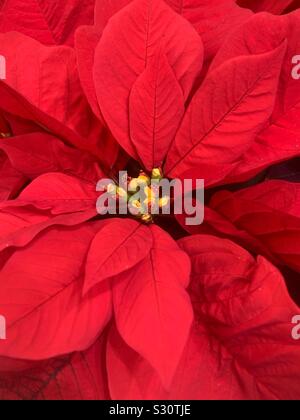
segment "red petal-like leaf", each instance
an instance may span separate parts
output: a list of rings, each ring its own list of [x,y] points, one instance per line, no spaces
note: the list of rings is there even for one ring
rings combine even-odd
[[[100,110],[96,95],[93,77],[93,71],[95,50],[98,44],[101,37],[102,33],[98,31],[95,27],[89,26],[82,26],[76,31],[75,38],[75,46],[77,57],[78,63],[78,67],[79,75],[82,87],[90,105],[94,113],[100,120],[104,122],[103,117]]]
[[[0,355],[18,359],[41,360],[76,351],[80,351],[89,348],[101,332],[111,316],[111,304],[110,289],[107,283],[102,283],[100,288],[83,297],[82,292],[84,281],[84,262],[91,242],[95,234],[99,229],[99,223],[90,223],[79,227],[52,229],[33,241],[29,246],[14,252],[1,269],[0,276],[0,312],[7,320],[7,339],[0,341]]]
[[[153,240],[147,227],[131,219],[119,219],[107,223],[97,234],[92,242],[87,259],[84,294],[97,284],[106,279],[121,273],[135,266],[148,255],[153,244]]]
[[[278,14],[278,15],[285,11],[293,2],[293,0],[279,0],[281,1],[275,0],[238,0],[237,3],[242,7],[248,8],[254,11],[255,12],[259,12],[266,11],[274,14]]]
[[[5,84],[1,80],[1,84],[7,85],[12,89],[8,90],[3,86],[1,88],[9,98],[1,94],[0,105],[5,111],[23,118],[32,120],[61,136],[65,132],[58,127],[62,124],[69,129],[68,136],[71,142],[95,153],[100,153],[97,149],[102,129],[102,125],[97,121],[90,109],[82,91],[78,75],[76,57],[74,50],[68,47],[47,47],[28,37],[16,32],[12,32],[5,34],[0,34],[0,54],[6,58],[6,75]]]
[[[243,155],[238,163],[228,175],[222,180],[222,184],[228,184],[247,181],[255,176],[269,167],[300,155],[300,136],[297,131],[285,127],[281,127],[275,123],[270,126],[259,134],[248,151]]]
[[[298,271],[300,270],[299,256],[300,252],[300,184],[295,184],[282,181],[270,181],[235,193],[223,192],[217,193],[213,198],[210,204],[212,208],[229,220],[239,229],[244,231],[261,242],[278,261],[285,264]]]
[[[240,229],[229,220],[221,214],[209,207],[205,207],[205,218],[203,224],[195,226],[190,226],[186,224],[186,215],[177,215],[176,218],[178,221],[187,232],[192,235],[201,234],[212,235],[233,240],[242,246],[246,249],[251,250],[255,253],[263,255],[269,258],[269,260],[276,260],[268,248],[259,239],[254,237],[243,229]]]
[[[229,37],[213,62],[213,67],[219,66],[225,61],[238,55],[255,54],[268,51],[283,40],[287,38],[287,51],[283,63],[275,109],[269,124],[259,135],[251,147],[240,159],[236,167],[223,183],[241,182],[251,178],[259,172],[272,165],[299,155],[300,147],[300,134],[298,129],[300,88],[292,73],[294,67],[293,60],[300,48],[299,37],[300,13],[298,11],[289,15],[283,16],[274,16],[265,13],[256,15],[242,27]]]
[[[109,399],[106,370],[105,367],[105,342],[106,335],[102,335],[92,347],[86,351],[43,362],[37,362],[33,367],[25,369],[20,372],[10,372],[0,373],[0,400],[100,400]]]
[[[181,15],[193,25],[201,37],[205,48],[205,59],[210,61],[217,52],[225,38],[238,26],[247,20],[253,14],[249,10],[239,7],[234,0],[165,0],[168,5],[176,12]],[[95,13],[95,26],[101,35],[110,18],[132,1],[130,0],[96,0]]]
[[[151,226],[149,230],[149,235],[153,235],[153,246],[147,257],[134,268],[116,278],[113,287],[113,295],[115,316],[118,329],[126,343],[144,357],[158,372],[164,385],[168,387],[173,377],[178,364],[188,336],[193,317],[191,305],[185,289],[189,282],[190,264],[188,257],[166,233],[156,226]]]
[[[285,9],[284,13],[289,13],[297,10],[298,8],[299,10],[300,4],[299,0],[292,0],[289,6]]]
[[[30,204],[39,209],[50,209],[52,214],[56,214],[88,210],[94,209],[96,215],[96,203],[97,199],[96,184],[60,173],[47,173],[34,180],[20,195],[16,202],[18,207],[22,203]],[[8,203],[9,208],[13,203]]]
[[[193,168],[201,168],[201,164],[218,163],[234,163],[244,152],[248,150],[257,135],[272,113],[275,100],[275,93],[277,86],[282,60],[286,47],[284,44],[268,53],[256,55],[239,57],[228,61],[211,71],[208,75],[203,85],[195,95],[187,112],[168,156],[165,169],[168,176],[176,177]]]
[[[261,257],[256,260],[245,251],[231,242],[207,236],[194,236],[181,241],[182,248],[191,255],[193,269],[190,291],[195,310],[196,320],[179,367],[169,392],[164,391],[157,375],[145,361],[125,344],[115,330],[111,332],[108,349],[108,368],[110,392],[113,399],[223,399],[227,400],[246,399],[299,399],[300,379],[300,350],[298,342],[292,338],[292,318],[299,312],[299,308],[290,299],[282,276],[270,263]]]
[[[97,214],[96,207],[97,195],[93,184],[81,182],[80,180],[61,174],[45,174],[34,181],[23,191],[17,200],[5,202],[1,204],[0,219],[1,232],[0,245],[0,251],[9,247],[18,247],[27,245],[37,234],[51,226],[56,225],[60,225],[71,226],[79,224],[96,216]]]
[[[145,70],[150,59],[158,48],[162,48],[176,77],[182,88],[185,98],[187,98],[194,82],[201,69],[202,63],[203,49],[201,40],[197,33],[187,21],[178,15],[162,0],[135,0],[111,18],[96,49],[94,67],[94,79],[97,97],[103,115],[114,136],[131,156],[137,157],[129,135],[129,122],[128,118],[129,96],[131,89],[139,75]]]
[[[21,188],[26,182],[26,177],[14,168],[7,157],[4,153],[0,153],[0,202],[14,197],[16,193],[18,193]],[[0,140],[0,147],[1,149],[2,140]]]
[[[6,208],[0,212],[1,233],[0,244],[0,252],[11,247],[24,247],[34,239],[38,234],[52,226],[73,226],[78,225],[91,219],[95,216],[95,210],[88,210],[80,212],[62,214],[54,217],[48,212],[35,209],[29,204],[23,202],[17,207],[15,203],[10,207],[6,206]]]
[[[26,0],[25,4],[23,0],[6,0],[0,11],[0,32],[17,31],[34,38],[44,44],[66,44],[73,45],[73,40],[74,32],[79,25],[93,24],[94,0],[66,0],[62,2],[59,0],[53,0],[50,2],[47,0]]]
[[[171,143],[175,135],[184,113],[184,99],[182,90],[176,79],[173,71],[168,62],[168,60],[164,53],[158,51],[149,62],[146,68],[136,81],[131,90],[129,107],[130,119],[130,131],[131,139],[139,156],[145,167],[150,171],[154,168],[161,167]]]
[[[210,61],[216,53],[228,35],[238,26],[243,24],[252,14],[250,11],[237,6],[234,0],[165,0],[176,12],[180,14],[193,25],[201,37],[204,45],[205,57],[206,60]]]
[[[13,127],[14,128],[16,120],[19,121],[25,122],[26,130],[23,131],[23,126],[20,132],[20,129],[19,123],[17,127],[16,135],[20,135],[31,132],[38,132],[45,131],[64,139],[68,143],[84,150],[89,150],[89,145],[85,142],[83,138],[65,125],[42,111],[36,106],[31,103],[4,82],[0,80],[0,108],[5,110],[11,116],[12,114],[14,122]],[[32,130],[27,130],[27,126],[34,128]]]
[[[96,94],[93,73],[95,50],[98,44],[102,34],[102,30],[99,30],[98,26],[82,26],[77,30],[75,38],[75,47],[77,56],[79,76],[82,87],[90,106],[94,113],[101,122],[105,124],[98,102]],[[101,156],[98,156],[104,164],[106,168],[110,169],[116,162],[119,151],[119,145],[108,130],[105,128],[102,133],[101,143],[99,144],[99,148],[101,151]],[[105,4],[101,0],[100,4]]]
[[[95,11],[94,15],[95,25],[97,29],[101,34],[105,28],[111,17],[118,12],[123,8],[129,4],[133,0],[96,0],[95,5]]]
[[[7,155],[13,167],[26,177],[33,179],[48,172],[59,172],[70,175],[94,184],[98,182],[104,175],[95,159],[89,154],[83,151],[77,150],[66,145],[60,140],[46,133],[34,133],[0,140],[0,147]]]
[[[130,0],[96,0],[95,5],[94,26],[82,26],[76,31],[75,38],[75,45],[78,61],[78,66],[81,83],[84,91],[91,107],[98,118],[103,122],[103,117],[100,110],[95,90],[93,74],[95,51],[100,40],[104,29],[111,17],[132,1]]]

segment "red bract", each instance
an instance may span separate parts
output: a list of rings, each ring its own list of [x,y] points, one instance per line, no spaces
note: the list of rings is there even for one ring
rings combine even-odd
[[[233,223],[238,229],[248,233],[260,241],[265,248],[276,258],[278,262],[285,264],[298,271],[300,270],[299,257],[300,234],[299,205],[300,190],[299,185],[281,181],[272,181],[247,189],[232,194],[228,192],[221,192],[215,195],[211,203],[211,207]]]
[[[0,380],[0,399],[25,400],[82,400],[109,399],[109,394],[107,383],[104,379],[106,375],[105,368],[105,343],[104,337],[97,340],[95,344],[87,351],[73,354],[56,359],[51,359],[48,361],[32,363],[26,363],[14,360],[5,360],[2,364],[0,359],[0,368],[2,372]],[[15,370],[10,370],[13,365]]]
[[[17,170],[12,166],[6,154],[0,151],[0,201],[5,200],[14,196],[24,184],[26,178]],[[6,121],[0,116],[0,133],[1,145],[2,143],[2,139],[5,139],[9,134],[9,127]]]
[[[259,134],[248,150],[239,159],[236,166],[227,179],[227,183],[242,181],[255,175],[272,164],[288,159],[299,154],[299,135],[297,122],[299,113],[298,100],[300,92],[297,80],[292,77],[293,59],[299,49],[299,23],[300,15],[298,11],[293,14],[282,17],[277,17],[266,14],[259,14],[248,21],[243,27],[230,37],[216,57],[214,63],[216,67],[239,55],[258,53],[265,53],[287,39],[287,48],[282,67],[277,94],[276,103],[272,116],[265,128]]]
[[[266,11],[271,13],[280,15],[281,13],[285,13],[294,10],[300,6],[298,0],[282,0],[278,1],[270,0],[237,0],[237,2],[240,6],[251,9],[255,12],[259,12]]]
[[[193,168],[201,170],[201,164],[216,160],[220,164],[234,164],[240,156],[248,150],[255,137],[269,119],[274,105],[276,89],[283,56],[286,48],[284,43],[269,53],[250,56],[242,56],[235,59],[229,60],[209,73],[203,85],[195,95],[187,112],[170,151],[166,164],[166,173],[174,177],[179,176],[189,171]]]
[[[111,130],[126,151],[134,158],[140,157],[138,151],[136,152],[129,135],[129,128],[128,113],[133,114],[140,112],[131,108],[135,106],[134,99],[128,104],[130,93],[135,96],[138,88],[134,83],[142,83],[138,78],[147,67],[148,71],[143,77],[151,76],[156,80],[150,93],[150,101],[154,99],[158,89],[164,90],[162,83],[153,72],[163,61],[151,63],[153,55],[165,54],[165,73],[164,82],[168,89],[182,91],[183,96],[182,101],[188,97],[194,82],[201,69],[203,56],[203,52],[201,40],[196,32],[186,20],[176,14],[162,0],[138,0],[131,3],[114,16],[109,22],[95,50],[94,69],[94,81],[97,98],[104,117]],[[181,114],[172,112],[169,127],[178,126]],[[156,118],[162,114],[165,110],[155,109],[152,112],[153,123],[150,123],[156,127]],[[157,135],[164,129],[164,124],[158,122]],[[115,51],[111,55],[111,49],[114,45]],[[158,74],[163,78],[163,73],[159,70]],[[174,99],[180,103],[176,106],[182,106],[178,98]],[[156,130],[152,131],[153,137],[156,135]],[[140,141],[135,136],[135,144]],[[166,149],[169,143],[165,139]],[[153,143],[155,138],[148,139]],[[134,124],[139,122],[133,119]],[[149,162],[143,162],[148,166]],[[169,73],[169,78],[165,75]]]
[[[118,148],[113,138],[107,135],[102,123],[96,119],[88,105],[80,84],[77,69],[76,55],[73,49],[64,46],[54,47],[45,47],[36,41],[17,32],[10,32],[6,34],[0,34],[1,55],[5,56],[7,77],[5,83],[0,80],[0,89],[1,95],[0,106],[7,115],[5,116],[14,134],[22,134],[26,132],[47,131],[63,138],[66,142],[101,158],[102,151],[109,156],[102,157],[102,162],[106,167],[115,162],[118,152]],[[17,53],[18,60],[15,59]]]
[[[250,11],[240,7],[236,4],[235,0],[201,0],[197,1],[193,0],[167,0],[166,2],[178,13],[182,15],[186,19],[193,25],[201,37],[205,48],[205,59],[209,62],[217,52],[225,38],[237,27],[247,20],[252,14]]]
[[[13,167],[5,154],[1,153],[0,156],[0,201],[8,199],[12,197],[17,193],[18,193],[22,186],[23,186],[26,179],[22,174]]]
[[[72,45],[75,30],[78,26],[86,24],[92,24],[93,20],[94,4],[94,0],[66,0],[63,2],[56,0],[49,2],[46,0],[27,0],[25,5],[22,0],[9,0],[0,3],[0,32],[18,31],[34,38],[43,43],[51,45],[56,45],[65,44]]]
[[[76,69],[76,59],[74,51],[68,47],[45,47],[32,39],[24,36],[18,33],[0,34],[1,53],[6,59],[6,83],[21,94],[28,102],[36,107],[50,118],[62,123],[75,133],[83,137],[87,136],[93,126],[93,119],[82,93]],[[14,114],[14,109],[4,109]],[[14,59],[17,54],[18,60]]]
[[[288,295],[282,276],[270,263],[260,257],[256,260],[245,251],[230,242],[207,236],[194,236],[181,241],[180,245],[190,255],[193,267],[192,271],[190,291],[192,295],[195,314],[195,321],[191,334],[174,380],[168,392],[163,389],[159,380],[149,365],[123,342],[115,328],[110,334],[108,348],[108,370],[110,389],[113,398],[172,399],[288,399],[299,398],[300,379],[298,366],[300,361],[299,344],[292,339],[290,333],[290,320],[294,313],[299,311]]]
[[[0,55],[5,57],[7,78],[0,83],[0,311],[7,319],[7,340],[0,340],[0,399],[140,399],[300,399],[300,343],[292,337],[293,318],[300,310],[288,294],[283,275],[277,270],[299,272],[300,198],[298,184],[282,181],[266,181],[264,170],[277,163],[299,156],[299,81],[291,77],[293,56],[298,55],[300,12],[288,15],[254,14],[231,1],[97,0],[92,24],[89,5],[74,0],[63,6],[55,2],[45,10],[43,2],[31,2],[28,17],[35,13],[37,23],[28,29],[26,18],[21,32],[19,14],[20,1],[5,2],[0,20]],[[116,177],[120,169],[150,180],[151,175],[194,180],[203,178],[207,188],[222,186],[222,191],[210,190],[204,225],[195,227],[186,226],[184,215],[161,217],[100,216],[96,211],[97,181]],[[241,190],[239,182],[256,182],[265,181]],[[295,3],[287,2],[281,10],[271,10],[278,14]],[[75,50],[70,46],[75,32]],[[264,2],[264,8],[271,7],[271,2]]]
[[[58,172],[75,176],[80,179],[92,183],[97,182],[104,174],[97,162],[90,154],[70,147],[56,137],[46,133],[33,133],[16,136],[8,139],[3,139],[0,143],[0,149],[9,156],[10,163],[29,179],[34,179],[39,176],[48,172]]]
[[[131,271],[123,274],[115,285],[113,291],[113,296],[116,322],[120,333],[129,346],[141,355],[156,369],[164,386],[168,388],[171,383],[188,337],[193,318],[192,310],[188,294],[183,290],[188,286],[190,271],[190,262],[188,257],[165,232],[154,226],[148,234],[152,235],[153,243],[148,256],[137,266]]]
[[[94,342],[109,319],[111,311],[111,300],[110,291],[105,284],[103,292],[95,291],[89,296],[82,297],[82,285],[84,273],[82,261],[88,250],[90,242],[99,225],[91,223],[74,229],[52,229],[47,235],[43,235],[33,241],[30,247],[21,250],[10,257],[1,271],[1,277],[6,280],[1,282],[1,313],[6,313],[8,339],[0,344],[1,354],[10,358],[34,360],[41,360],[87,348]],[[64,256],[57,254],[57,247],[64,247]],[[10,302],[9,309],[3,308]],[[42,319],[43,328],[39,328]],[[28,334],[22,334],[25,329]],[[42,266],[42,273],[38,268]]]

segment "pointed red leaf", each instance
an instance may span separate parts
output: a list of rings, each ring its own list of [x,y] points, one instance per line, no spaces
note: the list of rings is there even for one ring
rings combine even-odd
[[[176,79],[173,71],[168,62],[166,55],[159,50],[149,62],[143,73],[138,77],[131,90],[129,107],[130,121],[130,131],[131,139],[139,156],[145,167],[150,171],[154,168],[161,167],[171,143],[175,135],[184,113],[184,99],[182,90]]]
[[[130,92],[137,78],[144,70],[157,48],[161,47],[167,58],[176,78],[181,86],[186,99],[201,68],[203,51],[202,42],[196,32],[188,22],[177,14],[162,0],[135,0],[112,17],[105,29],[102,37],[96,49],[94,65],[94,79],[97,97],[103,115],[114,136],[131,156],[137,157],[129,135],[128,105]]]
[[[80,78],[83,89],[94,112],[100,120],[104,120],[100,110],[96,95],[93,77],[93,71],[95,52],[97,46],[101,38],[104,29],[111,17],[132,1],[130,0],[96,0],[95,5],[94,22],[94,26],[82,26],[77,29],[75,36],[75,46],[77,54]]]
[[[0,313],[6,318],[7,326],[6,340],[0,341],[0,355],[18,359],[40,360],[86,349],[91,346],[108,321],[111,315],[110,287],[105,283],[83,298],[82,291],[84,280],[84,262],[92,239],[99,228],[99,223],[92,223],[72,228],[54,228],[42,235],[25,248],[15,251],[2,268],[0,274]]]
[[[0,54],[6,58],[6,76],[5,83],[1,81],[1,87],[0,106],[7,112],[28,119],[61,136],[65,135],[75,145],[99,154],[98,144],[102,129],[102,125],[96,119],[91,111],[85,98],[79,80],[75,53],[73,49],[65,46],[53,47],[47,47],[28,37],[16,32],[0,34]],[[61,129],[61,125],[66,126]]]
[[[250,148],[241,158],[237,164],[229,174],[222,180],[222,184],[228,184],[247,181],[271,166],[293,158],[300,155],[300,134],[292,129],[281,127],[276,123],[271,125],[260,133]]]
[[[19,191],[23,187],[26,182],[26,179],[23,174],[16,170],[11,164],[7,157],[4,153],[0,153],[0,203],[5,200],[13,198]],[[2,140],[0,140],[0,149],[1,147]]]
[[[213,235],[223,238],[229,239],[234,241],[248,250],[250,250],[254,253],[266,256],[271,261],[278,262],[274,257],[266,245],[263,244],[259,239],[254,237],[243,229],[239,229],[236,225],[221,214],[209,207],[205,207],[205,218],[203,224],[196,226],[190,226],[186,224],[186,219],[187,215],[177,215],[176,219],[187,232],[192,235],[200,234]]]
[[[213,198],[210,204],[214,210],[222,215],[239,229],[244,231],[261,242],[264,247],[282,264],[284,264],[298,271],[300,270],[299,258],[300,250],[300,185],[282,181],[270,181],[235,193],[223,192],[217,193]]]
[[[24,247],[34,239],[38,234],[52,226],[75,226],[85,222],[95,217],[95,211],[93,210],[80,211],[72,213],[67,213],[53,216],[46,211],[40,211],[36,209],[32,209],[32,205],[22,202],[18,207],[15,203],[10,207],[8,206],[0,212],[1,234],[0,243],[0,251],[8,249],[12,247]]]
[[[87,115],[87,110],[85,101],[82,95],[78,78],[76,71],[76,58],[71,48],[63,47],[46,47],[32,39],[15,32],[6,34],[0,34],[0,52],[6,59],[6,77],[5,82],[15,89],[35,105],[46,113],[60,121],[68,124],[70,128],[80,132],[82,128],[86,129],[83,122]],[[73,88],[70,91],[71,95],[67,96],[67,89]]]
[[[296,12],[285,16],[274,16],[265,13],[256,15],[243,26],[229,37],[220,51],[213,63],[213,67],[219,66],[225,61],[239,55],[268,51],[284,39],[287,39],[287,50],[283,62],[275,108],[270,124],[260,133],[251,147],[239,160],[236,167],[223,183],[241,182],[255,176],[259,172],[272,165],[299,155],[300,145],[300,134],[298,129],[300,88],[292,73],[295,66],[293,59],[300,47],[299,40],[299,34],[300,12]]]
[[[135,266],[148,255],[153,244],[153,240],[147,227],[131,219],[119,219],[107,223],[97,234],[93,240],[87,258],[84,293],[88,292],[92,288],[97,284],[106,279],[121,273]]]
[[[71,355],[49,360],[44,362],[36,362],[33,367],[27,368],[20,372],[8,371],[0,374],[0,400],[100,400],[109,399],[106,370],[105,367],[105,343],[106,335],[102,335],[92,347],[85,351]]]
[[[289,3],[291,4],[284,10],[284,14],[285,13],[287,14],[297,10],[298,8],[299,10],[300,4],[299,0],[293,0]]]
[[[60,140],[55,137],[45,133],[32,133],[24,135],[0,140],[0,147],[7,155],[13,167],[28,178],[33,179],[47,172],[61,172],[65,174],[74,176],[91,183],[97,183],[104,175],[95,159],[88,153],[74,149],[66,145]]]
[[[93,77],[93,71],[95,50],[98,44],[101,37],[102,33],[98,31],[96,27],[90,26],[82,26],[76,31],[75,38],[75,48],[77,56],[78,66],[79,75],[81,84],[84,92],[91,107],[94,113],[100,120],[104,122],[99,106],[97,99]]]
[[[79,224],[92,218],[97,215],[96,206],[97,195],[93,184],[86,183],[82,182],[78,179],[62,174],[45,174],[34,181],[22,192],[19,198],[13,201],[5,202],[1,204],[0,219],[1,232],[0,245],[0,251],[9,247],[18,247],[27,245],[37,234],[51,226],[58,225],[71,226]]]
[[[34,38],[44,44],[67,44],[72,45],[74,32],[77,26],[88,24],[92,24],[94,11],[94,0],[66,0],[62,2],[59,0],[53,0],[50,2],[46,0],[27,0],[25,5],[22,0],[7,0],[0,10],[0,32],[17,31]]]
[[[237,3],[242,7],[248,8],[252,10],[257,13],[258,12],[266,11],[271,13],[278,14],[278,15],[285,11],[293,2],[293,0],[279,0],[281,1],[275,0],[238,0]]]
[[[210,61],[214,56],[228,35],[238,26],[243,24],[253,13],[238,6],[234,0],[165,0],[176,12],[180,14],[193,25],[201,37],[204,45],[205,56],[205,60]]]
[[[98,26],[82,26],[76,31],[75,42],[75,49],[77,56],[78,68],[81,85],[91,108],[99,120],[105,125],[104,119],[101,112],[96,95],[93,73],[95,50],[98,44],[102,34],[102,30],[100,30]],[[119,150],[119,145],[108,130],[104,129],[102,133],[102,138],[99,147],[101,154],[99,157],[104,164],[106,168],[110,169],[115,164]],[[101,4],[106,3],[101,0]]]
[[[248,21],[234,30],[224,41],[221,47],[213,61],[211,67],[215,68],[229,60],[244,55],[254,55],[267,53],[276,48],[286,39],[286,17],[273,16],[273,15],[266,13],[259,13],[261,14],[252,15]]]
[[[189,333],[193,316],[188,296],[185,289],[189,282],[190,264],[187,255],[179,249],[178,245],[166,233],[156,226],[151,226],[149,230],[149,235],[153,235],[153,246],[147,257],[134,268],[116,278],[113,288],[113,295],[115,316],[118,329],[126,343],[145,358],[157,371],[164,385],[168,387],[171,382],[179,361]]]
[[[98,31],[102,34],[102,33],[110,19],[114,15],[131,2],[133,0],[95,0],[95,11],[94,15],[95,25]]]
[[[0,80],[0,107],[5,109],[8,114],[13,116],[14,123],[17,120],[25,122],[26,127],[31,126],[33,130],[27,130],[23,131],[23,126],[20,132],[18,125],[17,128],[16,135],[24,134],[30,132],[38,132],[45,131],[55,135],[63,139],[68,143],[84,150],[90,150],[89,145],[85,142],[83,138],[68,127],[42,111],[13,89],[7,84]],[[13,123],[13,129],[15,125]]]
[[[97,199],[96,184],[60,173],[46,173],[35,180],[20,194],[17,202],[17,206],[21,202],[32,205],[39,209],[50,209],[52,214],[56,214],[88,210],[94,209],[96,215],[96,203]],[[13,204],[8,203],[8,207]]]
[[[256,55],[244,56],[229,60],[209,73],[203,85],[195,95],[187,112],[168,156],[165,169],[168,176],[176,177],[193,168],[201,168],[201,164],[217,163],[224,164],[233,163],[245,152],[249,149],[255,138],[272,113],[275,100],[275,93],[284,53],[286,48],[285,44],[282,45],[268,53]]]
[[[292,319],[300,310],[292,301],[288,294],[281,274],[267,261],[261,257],[256,260],[245,251],[231,242],[207,236],[194,236],[181,241],[182,248],[191,256],[193,269],[190,291],[194,306],[196,319],[187,345],[169,392],[164,390],[158,377],[149,364],[127,346],[115,330],[110,333],[108,348],[108,370],[110,391],[112,399],[155,399],[264,400],[299,399],[300,379],[300,348],[298,342],[292,338]]]
[[[94,26],[82,26],[77,29],[75,36],[75,47],[77,55],[79,73],[82,86],[91,107],[98,118],[103,122],[103,117],[100,110],[95,90],[93,72],[95,53],[96,48],[102,36],[104,29],[111,17],[132,1],[130,0],[96,0],[95,5],[94,22]]]

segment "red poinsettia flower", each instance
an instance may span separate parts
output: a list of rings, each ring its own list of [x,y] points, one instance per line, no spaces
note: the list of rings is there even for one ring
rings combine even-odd
[[[300,346],[292,336],[293,318],[300,310],[289,294],[283,275],[276,266],[298,271],[299,215],[298,187],[291,182],[277,181],[264,182],[251,188],[215,192],[213,188],[247,181],[271,166],[299,155],[298,112],[299,82],[291,76],[293,57],[298,53],[299,12],[287,15],[255,14],[231,1],[221,1],[98,0],[95,8],[94,25],[77,27],[81,24],[91,24],[90,6],[74,1],[64,7],[55,1],[52,6],[31,4],[28,15],[36,15],[36,26],[19,25],[20,1],[6,2],[0,20],[0,55],[5,58],[6,80],[0,82],[1,148],[2,158],[0,192],[0,312],[6,319],[6,340],[0,340],[0,399],[136,399],[297,399],[300,395]],[[136,217],[102,217],[96,212],[97,181],[116,176],[120,169],[131,170],[134,182],[158,173],[168,179],[204,179],[211,196],[204,225],[192,228],[186,225],[184,215],[172,215],[167,219],[139,213]],[[71,45],[75,32],[75,50]]]

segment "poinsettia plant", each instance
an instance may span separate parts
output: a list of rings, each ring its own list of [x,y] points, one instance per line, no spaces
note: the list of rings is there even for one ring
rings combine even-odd
[[[0,55],[6,78],[0,81],[0,318],[5,321],[5,339],[0,338],[0,399],[300,399],[300,342],[293,333],[295,316],[300,315],[300,195],[298,158],[300,154],[300,78],[292,77],[296,56],[300,54],[300,13],[297,1],[275,1],[193,0],[72,0],[66,1],[10,0],[0,3]],[[189,226],[184,214],[155,215],[138,212],[134,215],[101,215],[97,210],[97,183],[127,170],[134,185],[146,182],[147,204],[152,200],[151,178],[204,180],[206,188],[205,219],[202,225]],[[116,200],[122,198],[123,189],[119,185],[112,191]],[[164,196],[161,207],[173,199]]]

